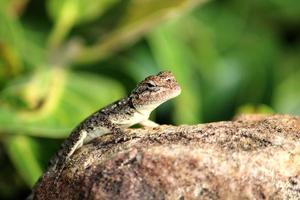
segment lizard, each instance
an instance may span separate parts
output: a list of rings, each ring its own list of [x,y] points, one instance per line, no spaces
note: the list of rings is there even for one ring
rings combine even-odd
[[[83,145],[100,136],[106,134],[113,134],[124,135],[124,129],[136,124],[140,124],[143,126],[154,127],[159,125],[149,119],[150,113],[161,104],[177,96],[181,93],[181,89],[173,74],[169,71],[162,71],[156,75],[152,75],[146,78],[137,85],[128,96],[121,99],[97,111],[85,119],[73,130],[68,138],[62,143],[61,147],[50,161],[46,173],[57,173],[59,175],[74,152]],[[28,199],[34,198],[34,190],[41,180],[42,176],[34,187],[33,192]]]

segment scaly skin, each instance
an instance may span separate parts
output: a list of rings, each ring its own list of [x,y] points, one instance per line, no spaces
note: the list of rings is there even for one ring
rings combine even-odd
[[[150,76],[138,84],[136,88],[130,93],[130,95],[103,108],[88,117],[84,120],[72,131],[70,135],[63,143],[60,149],[52,159],[46,173],[49,174],[60,174],[64,168],[70,157],[74,152],[76,150],[84,144],[102,135],[110,133],[113,134],[123,134],[123,129],[131,126],[135,124],[140,124],[144,126],[156,126],[156,123],[148,120],[150,113],[161,104],[179,95],[181,91],[181,89],[172,73],[168,71],[163,71],[156,75]],[[34,194],[34,188],[33,193],[30,198],[33,198]],[[38,185],[40,181],[38,181],[36,185]]]

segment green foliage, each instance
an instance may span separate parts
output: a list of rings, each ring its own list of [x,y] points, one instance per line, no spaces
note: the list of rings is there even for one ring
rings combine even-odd
[[[202,6],[207,0],[123,0],[50,0],[46,1],[30,0],[2,0],[0,6],[0,161],[6,165],[0,164],[0,199],[9,199],[24,198],[29,187],[33,185],[47,165],[47,162],[57,149],[61,142],[80,121],[98,109],[122,97],[145,77],[163,70],[172,70],[182,87],[182,94],[177,98],[159,107],[153,117],[158,123],[189,124],[230,119],[237,113],[275,113],[300,114],[300,47],[299,35],[300,7],[296,0],[245,1],[231,0],[209,2]],[[11,173],[11,178],[7,181],[7,173]],[[5,192],[12,189],[16,191]]]
[[[43,137],[56,138],[66,137],[70,130],[84,118],[99,108],[125,95],[122,86],[115,81],[101,76],[96,76],[91,74],[81,73],[76,73],[65,70],[57,69],[52,70],[40,71],[36,73],[29,80],[19,84],[13,83],[4,90],[2,94],[2,102],[7,102],[2,107],[0,114],[1,131],[8,133],[21,132],[24,134]],[[19,100],[11,105],[13,99]],[[18,104],[23,106],[16,110]]]
[[[25,136],[21,135],[16,135],[7,137],[5,141],[6,146],[5,146],[8,153],[8,154],[12,160],[13,163],[18,171],[29,184],[32,185],[35,183],[42,172],[42,169],[36,158],[36,155],[38,152],[37,144],[35,142],[32,138]]]
[[[55,47],[60,44],[74,25],[79,24],[85,23],[96,19],[100,16],[109,8],[119,0],[94,0],[90,1],[84,0],[49,0],[47,6],[49,14],[55,23],[53,30],[50,35],[49,40],[50,46]]]
[[[294,74],[292,74],[278,86],[273,98],[273,105],[275,109],[279,112],[284,113],[288,113],[296,115],[300,115],[300,105],[299,101],[300,97],[300,89],[299,91],[300,85],[300,70],[298,70],[298,72]]]
[[[169,26],[159,27],[153,31],[149,36],[149,40],[151,49],[157,61],[160,66],[165,66],[163,70],[169,70],[173,71],[180,85],[182,85],[182,95],[176,98],[175,103],[175,111],[174,116],[177,123],[196,123],[200,118],[200,99],[196,98],[201,96],[200,89],[195,85],[190,77],[193,77],[193,69],[188,53],[189,51],[183,40],[176,33],[178,27],[173,25]],[[189,105],[189,109],[193,110],[195,112],[185,112],[186,108],[186,105]],[[185,69],[186,70],[182,70],[184,65]]]

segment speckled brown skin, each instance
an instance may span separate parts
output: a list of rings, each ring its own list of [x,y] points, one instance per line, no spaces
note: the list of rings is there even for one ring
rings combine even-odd
[[[102,135],[109,133],[120,135],[124,135],[123,129],[138,123],[154,125],[156,124],[148,120],[150,113],[158,106],[166,101],[179,95],[181,91],[181,89],[172,73],[168,71],[163,71],[156,75],[150,76],[137,85],[137,87],[132,91],[130,95],[103,108],[99,110],[84,120],[75,128],[67,139],[63,143],[60,149],[54,157],[50,160],[50,164],[45,175],[58,174],[57,178],[59,178],[59,173],[63,170],[71,155],[80,147],[84,144]],[[30,198],[34,197],[32,194]],[[42,180],[40,179],[37,184]],[[147,122],[149,123],[142,123]]]

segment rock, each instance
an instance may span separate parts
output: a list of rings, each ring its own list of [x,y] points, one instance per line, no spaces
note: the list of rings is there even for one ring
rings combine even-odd
[[[177,200],[192,199],[300,199],[300,117],[284,115],[263,116],[257,115],[239,117],[233,121],[219,122],[189,126],[185,125],[179,126],[168,126],[164,125],[154,128],[126,129],[127,138],[117,138],[112,135],[102,136],[78,149],[59,178],[54,181],[58,174],[45,174],[41,182],[36,189],[36,199],[115,199],[123,200],[140,199],[148,200],[153,199]]]

